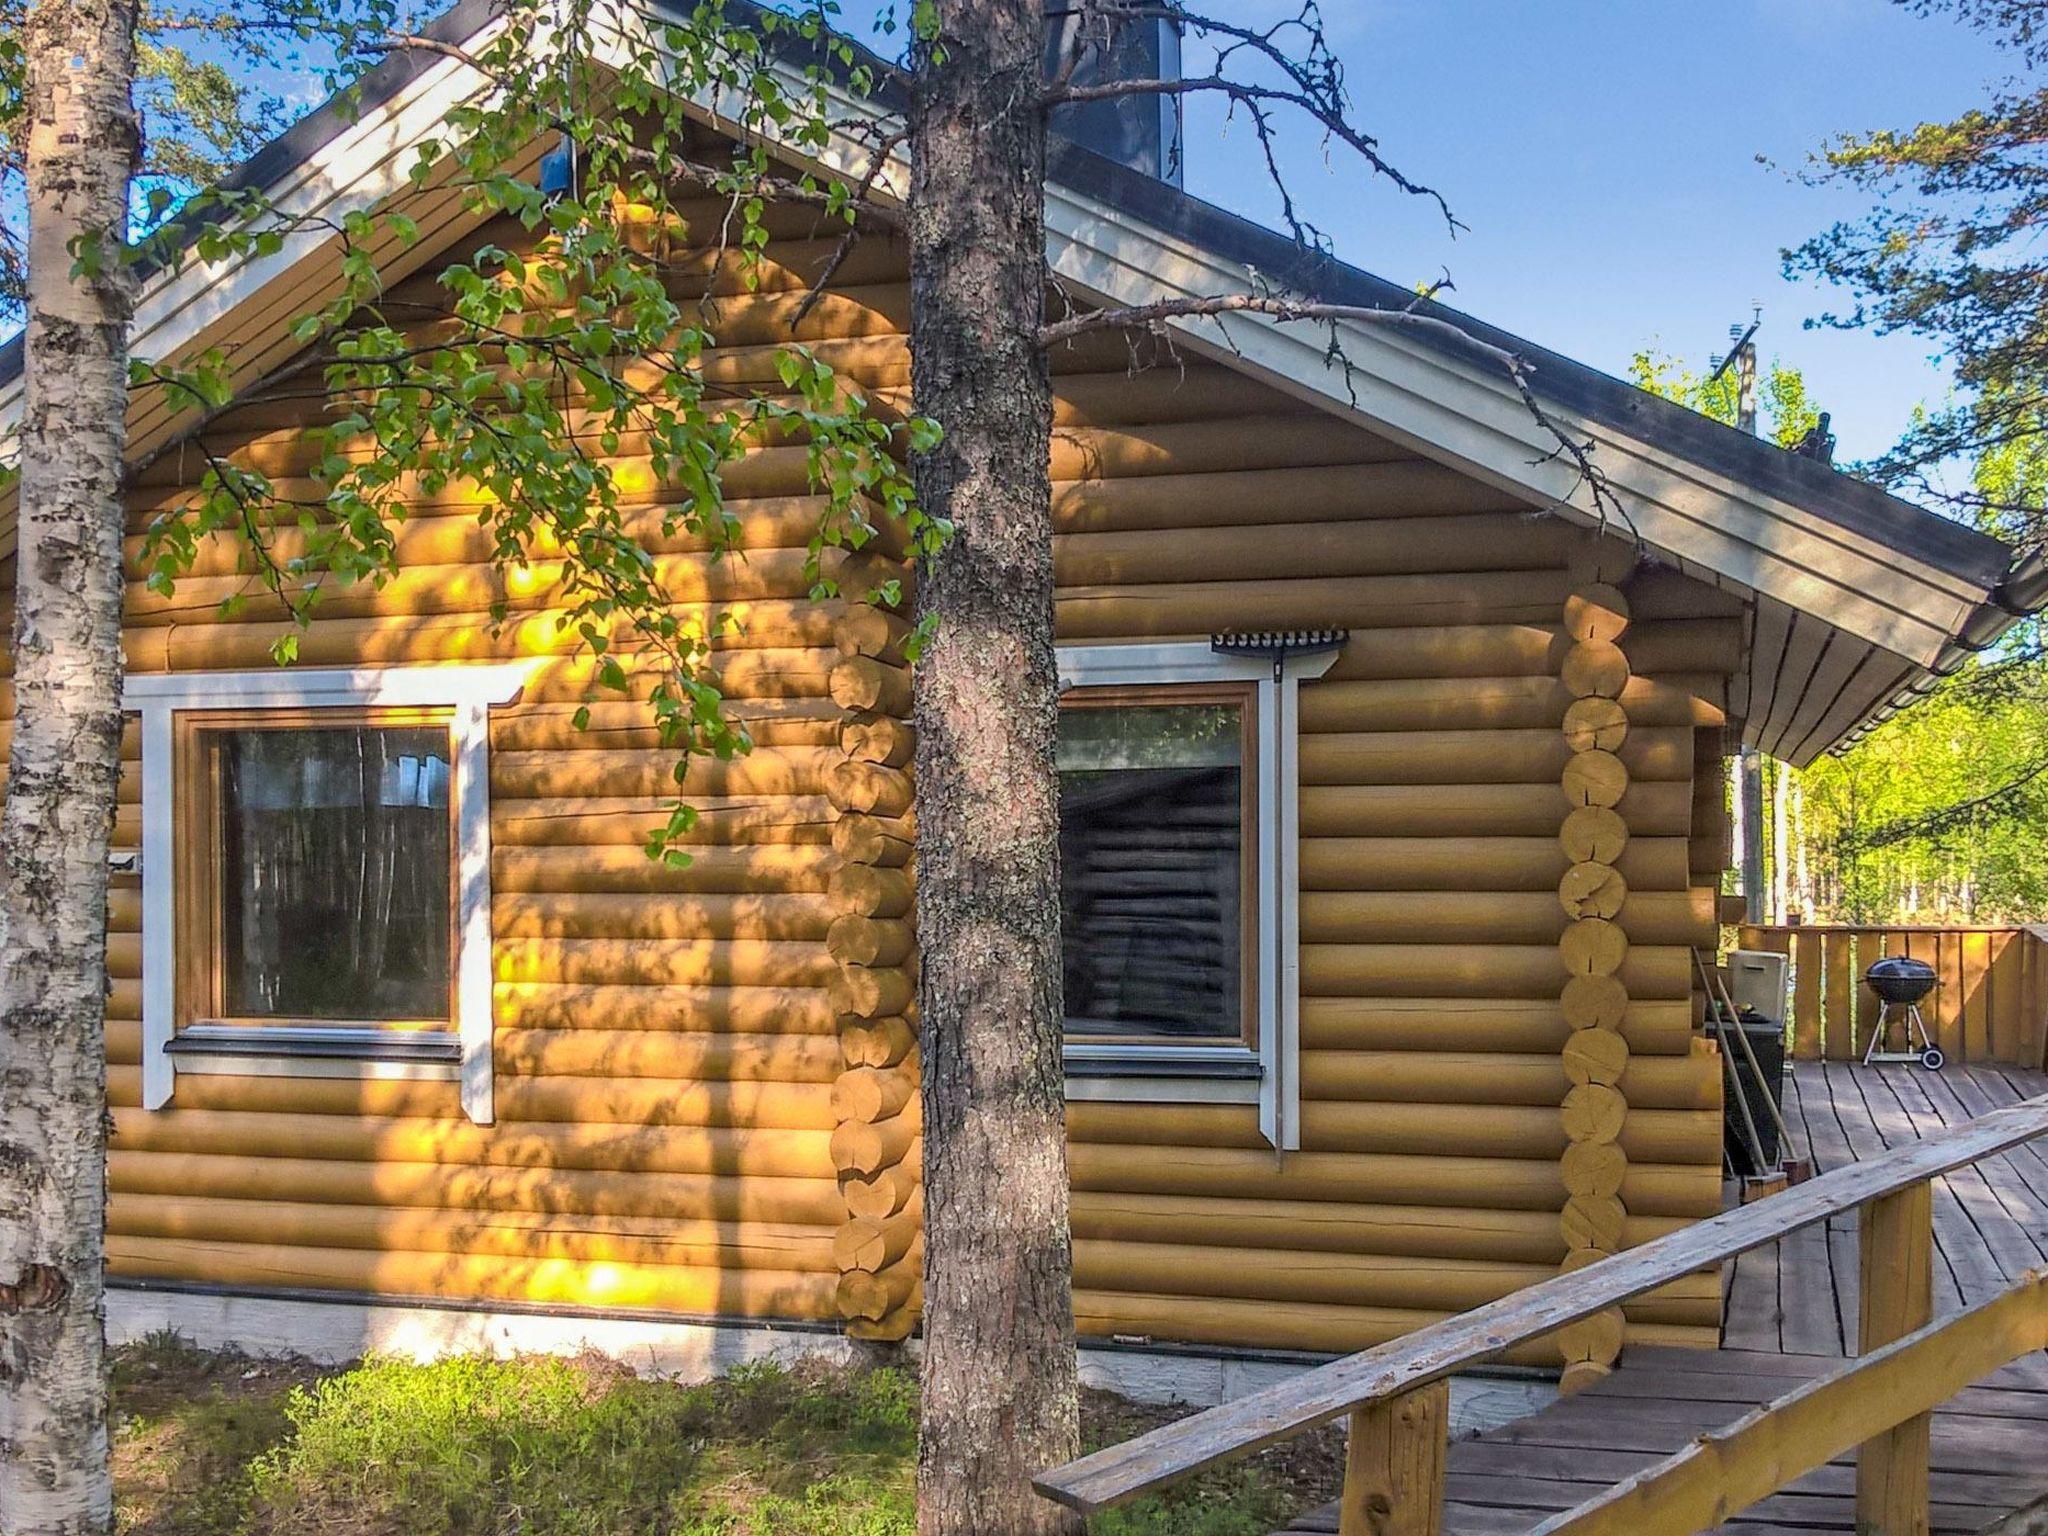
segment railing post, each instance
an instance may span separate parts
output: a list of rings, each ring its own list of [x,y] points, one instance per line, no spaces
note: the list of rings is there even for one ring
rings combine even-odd
[[[1932,1321],[1932,1183],[1925,1181],[1862,1206],[1860,1217],[1859,1268],[1859,1354],[1864,1356]],[[1868,1441],[1859,1448],[1856,1483],[1856,1529],[1871,1536],[1925,1536],[1929,1529],[1929,1463],[1931,1415],[1921,1414]]]
[[[1339,1519],[1339,1536],[1437,1536],[1441,1526],[1449,1420],[1449,1382],[1440,1380],[1352,1411]]]

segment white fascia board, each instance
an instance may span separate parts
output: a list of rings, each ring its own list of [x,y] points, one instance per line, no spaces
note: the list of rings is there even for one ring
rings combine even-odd
[[[407,187],[418,144],[444,131],[449,111],[487,90],[485,78],[459,60],[437,59],[390,98],[354,121],[263,191],[282,219],[340,219],[351,212],[368,210]],[[213,263],[192,258],[149,279],[140,295],[130,334],[130,349],[137,358],[174,358],[203,331],[266,285],[287,274],[333,240],[332,231],[317,227],[297,230],[271,255],[232,256]],[[19,424],[25,382],[19,375],[0,390],[0,440],[11,440]],[[460,45],[473,53],[504,26],[495,18]]]
[[[1595,455],[1646,543],[1747,588],[1765,592],[1915,661],[1931,661],[1984,593],[1969,581],[1903,557],[1895,549],[1546,402],[1569,432],[1595,442]],[[1559,504],[1578,487],[1575,467],[1550,457],[1554,447],[1504,374],[1478,359],[1457,359],[1387,324],[1337,322],[1350,371],[1328,361],[1326,327],[1240,314],[1169,322],[1200,353],[1260,373],[1294,393],[1539,505]],[[1048,258],[1059,277],[1111,303],[1133,304],[1252,291],[1245,270],[1069,188],[1048,186]],[[1593,520],[1584,508],[1569,508],[1582,522]]]

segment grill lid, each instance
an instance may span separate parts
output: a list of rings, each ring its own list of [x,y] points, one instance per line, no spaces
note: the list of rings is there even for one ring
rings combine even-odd
[[[1873,963],[1866,973],[1866,981],[1883,1001],[1902,1004],[1917,1002],[1934,989],[1938,981],[1937,971],[1926,962],[1902,956],[1888,956]]]

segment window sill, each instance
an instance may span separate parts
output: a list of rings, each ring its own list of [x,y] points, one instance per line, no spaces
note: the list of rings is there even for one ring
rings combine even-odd
[[[176,1059],[177,1072],[194,1074],[460,1080],[461,1042],[454,1032],[345,1027],[196,1024],[179,1031],[163,1049]]]
[[[1063,1051],[1068,1100],[1185,1103],[1259,1103],[1264,1069],[1257,1054],[1242,1045],[1125,1044],[1110,1042],[1068,1043]]]

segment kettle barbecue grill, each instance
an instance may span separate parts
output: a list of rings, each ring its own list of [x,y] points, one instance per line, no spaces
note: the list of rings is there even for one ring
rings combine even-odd
[[[1920,1009],[1920,1002],[1939,984],[1936,970],[1925,962],[1901,956],[1887,956],[1870,965],[1864,979],[1881,1002],[1863,1058],[1865,1064],[1880,1063],[1917,1062],[1930,1071],[1939,1071],[1945,1062],[1944,1054],[1935,1044]],[[1905,1037],[1904,1050],[1888,1049],[1894,1024],[1901,1027]]]

